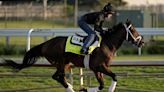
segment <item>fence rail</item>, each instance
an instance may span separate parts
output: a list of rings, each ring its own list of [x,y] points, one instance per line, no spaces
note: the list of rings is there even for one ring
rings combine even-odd
[[[0,76],[3,77],[8,76],[6,77],[11,77],[15,76],[20,77],[50,77],[54,74],[29,74],[31,73],[27,74],[18,74],[14,73],[16,74],[10,73],[0,73]],[[126,72],[122,72],[124,73],[116,73],[117,76],[126,76],[124,77],[129,76],[152,76],[155,77],[153,76],[158,77],[164,77],[164,73],[145,73],[135,74],[137,73],[133,74]],[[93,76],[95,75],[91,72],[87,72],[89,73],[82,73],[84,74],[80,76]],[[70,76],[79,76],[79,73],[75,73]],[[65,74],[68,75],[70,75],[70,73]]]
[[[127,67],[133,66],[131,67],[136,66],[164,66],[164,60],[113,60],[111,64],[111,66],[115,67],[120,66],[118,67],[123,66],[121,67],[125,66],[129,66]],[[33,65],[33,66],[40,67],[55,67],[51,65],[47,60],[43,59],[40,60]],[[0,66],[5,66],[7,65],[2,62],[4,61],[0,59]],[[13,61],[15,61],[19,64],[22,62],[21,59],[16,59]],[[76,67],[72,65],[71,65],[71,67]]]
[[[134,60],[136,61],[128,60],[115,60],[112,62],[112,66],[140,66],[138,67],[143,66],[164,66],[164,60]],[[3,77],[51,77],[53,74],[44,73],[40,74],[42,73],[34,74],[30,73],[26,74],[20,73],[0,73],[0,76]],[[88,71],[80,74],[78,73],[73,73],[70,69],[70,72],[67,72],[66,75],[69,75],[70,82],[73,84],[73,76],[80,76],[80,79],[84,77],[85,76],[89,76],[87,77],[88,81],[87,79],[87,84],[84,84],[83,81],[83,80],[80,82],[80,86],[85,85],[90,86],[91,86],[91,80],[90,80],[91,78],[94,74],[92,72]],[[116,73],[117,76],[125,77],[130,76],[138,76],[145,77],[149,76],[154,77],[164,77],[164,73],[141,73],[135,74],[133,73],[124,72],[120,73]],[[60,88],[61,86],[56,85],[58,86],[48,87],[39,88],[23,89],[19,89],[15,90],[11,89],[0,90],[0,92],[8,92],[19,91],[17,92],[32,90],[38,90],[45,89],[56,88]],[[35,64],[34,66],[43,67],[43,66],[46,67],[52,67],[47,61],[43,60],[43,61],[40,62],[40,61]],[[0,66],[5,65],[5,63],[4,65],[1,59],[0,61]],[[146,91],[140,90],[143,92],[151,92],[150,90]],[[136,91],[136,89],[131,89],[132,91]],[[18,59],[15,61],[20,62],[20,58],[18,61]],[[73,64],[72,67],[74,67]]]
[[[33,36],[45,36],[43,37],[48,36],[67,36],[72,35],[76,33],[82,34],[83,35],[85,34],[81,29],[77,28],[57,28],[55,29],[0,29],[0,36],[6,37],[15,36],[23,36],[27,37],[27,49],[31,48],[30,47],[30,37]],[[133,62],[129,61],[128,63],[128,61],[124,62],[119,61],[115,62],[112,63],[112,66],[164,66],[164,64],[163,60],[151,61],[153,60],[147,61],[141,60],[143,61],[137,61]],[[160,35],[164,35],[164,28],[137,28],[137,30],[141,35],[148,36]],[[83,80],[81,80],[83,76],[82,75],[84,74],[80,74],[80,85],[83,85]],[[36,66],[51,66],[48,64],[36,64]],[[5,64],[0,63],[0,66]],[[127,74],[123,74],[126,76],[127,76]],[[155,76],[156,76],[156,74],[152,75]],[[72,79],[73,78],[69,79],[72,80]],[[72,74],[71,72],[70,74]],[[137,76],[136,74],[135,76]],[[163,74],[162,75],[163,77]]]
[[[162,77],[162,78],[164,77],[164,73],[145,73],[135,74],[137,73],[133,74],[125,72],[123,73],[116,73],[116,75],[122,77],[133,76],[148,77],[146,76],[151,77],[149,76],[154,77],[160,77],[158,78]],[[8,73],[0,73],[0,76],[3,77],[50,77],[54,74],[16,74],[10,73],[12,74]],[[6,89],[0,90],[0,92],[13,92],[17,91],[15,92],[29,91],[36,90],[34,91],[38,90],[42,90],[54,88],[60,88],[63,86],[59,85],[55,85],[57,86],[43,87],[36,88],[16,89]],[[95,75],[91,72],[86,72],[88,73],[83,73],[85,74],[81,75],[80,76],[85,77],[83,76],[87,76],[87,83],[85,84],[83,84],[83,86],[87,86],[90,87],[94,85],[91,85],[91,77]],[[139,92],[137,91],[142,92],[140,91],[145,92],[156,92],[151,90],[147,90],[131,89],[123,89],[125,90],[129,90]],[[71,73],[66,73],[66,75],[68,75],[72,77],[75,76],[79,76],[79,75],[79,73],[75,73],[71,75],[69,74]],[[118,86],[117,89],[120,89]]]
[[[79,28],[55,28],[53,29],[0,29],[0,36],[4,36],[8,38],[8,37],[13,36],[23,36],[27,37],[27,43],[26,50],[29,50],[30,48],[30,37],[33,36],[45,36],[43,37],[50,36],[66,36],[75,35],[73,34],[78,33],[84,35],[85,33]],[[139,33],[144,36],[164,35],[164,28],[136,28]],[[138,48],[138,55],[141,55],[141,48]],[[8,40],[10,39],[6,40],[7,41],[10,41]],[[7,43],[9,42],[5,42]]]
[[[67,36],[72,35],[76,33],[85,34],[80,28],[54,28],[52,29],[34,29],[35,31],[30,35],[33,36],[50,36],[54,35],[55,36]],[[21,28],[14,28],[16,29],[12,28],[14,29],[0,29],[0,36],[27,36],[28,33],[30,29],[26,28],[27,29]],[[145,36],[146,35],[164,35],[164,28],[136,28],[136,29],[140,34]]]

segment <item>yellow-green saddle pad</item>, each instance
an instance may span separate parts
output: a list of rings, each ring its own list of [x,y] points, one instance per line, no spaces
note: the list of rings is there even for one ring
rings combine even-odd
[[[80,53],[81,47],[82,49],[82,43],[83,45],[82,41],[83,43],[83,37],[78,37],[80,36],[72,35],[74,36],[69,36],[67,39],[65,48],[65,52],[69,52],[77,54],[84,55]],[[90,46],[88,51],[90,55],[91,52],[92,54],[92,52],[95,48],[100,46],[101,40],[102,39],[101,36],[97,36],[99,37],[99,41],[98,42],[96,47],[96,45],[92,45]],[[79,41],[79,43],[77,43],[75,42],[74,44],[74,41]]]

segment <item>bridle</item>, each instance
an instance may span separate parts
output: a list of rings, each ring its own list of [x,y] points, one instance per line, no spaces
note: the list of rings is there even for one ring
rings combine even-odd
[[[132,25],[131,23],[128,27],[125,23],[124,26],[126,30],[126,40],[129,41],[128,39],[129,37],[129,33],[130,35],[136,44],[136,45],[140,45],[139,44],[142,39],[142,35],[141,37],[140,35],[135,38],[131,31],[130,32],[130,27],[131,29]]]

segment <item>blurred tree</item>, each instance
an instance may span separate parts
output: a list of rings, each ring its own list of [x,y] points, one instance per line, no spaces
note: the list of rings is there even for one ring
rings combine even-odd
[[[32,2],[39,3],[43,0],[1,0],[0,1],[2,1],[2,4],[5,5],[12,5],[17,4],[30,3]]]
[[[89,7],[100,5],[100,6],[104,6],[105,4],[109,2],[113,4],[113,6],[118,7],[118,6],[122,6],[126,4],[127,3],[122,0],[79,0],[79,5],[86,6],[91,6]],[[75,0],[68,0],[66,1],[70,4],[74,4]],[[57,0],[59,1],[61,0]]]
[[[113,6],[118,7],[118,6],[122,6],[126,5],[126,2],[122,0],[98,0],[100,5],[102,5],[102,6],[107,3],[110,2]]]
[[[98,5],[103,6],[107,3],[109,2],[113,4],[113,6],[117,7],[120,6],[124,5],[127,3],[122,0],[77,0],[79,1],[79,5],[82,6],[86,6],[90,7],[97,6]],[[41,3],[44,1],[42,0],[0,0],[1,1],[3,2],[1,3],[7,4],[12,2],[12,3],[16,2],[14,3],[25,3],[26,2],[27,3],[32,2]],[[48,3],[57,2],[64,2],[64,0],[48,0]],[[67,3],[70,4],[74,4],[75,2],[75,0],[67,0]]]

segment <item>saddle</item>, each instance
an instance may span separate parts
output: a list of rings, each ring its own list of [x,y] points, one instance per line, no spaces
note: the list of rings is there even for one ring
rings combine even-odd
[[[71,36],[70,35],[67,39],[65,48],[65,52],[69,52],[77,54],[84,55],[80,53],[80,51],[82,47],[87,36],[75,35]],[[92,52],[95,48],[100,46],[101,40],[101,36],[98,35],[97,39],[94,40],[94,41],[89,48],[88,52],[89,52],[90,55]]]

